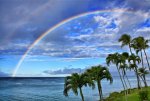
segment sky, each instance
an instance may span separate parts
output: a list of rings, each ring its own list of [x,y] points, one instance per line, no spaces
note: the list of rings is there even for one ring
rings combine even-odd
[[[12,76],[20,60],[28,50],[30,47],[39,37],[52,28],[54,29],[50,31],[46,35],[33,46],[19,65],[15,76],[27,77],[64,76],[74,72],[83,72],[87,68],[93,65],[106,65],[105,60],[106,56],[111,53],[118,52],[122,52],[129,51],[127,47],[121,48],[118,39],[122,34],[126,33],[130,34],[133,38],[139,36],[143,36],[147,39],[150,39],[150,0],[84,0],[0,0],[0,66],[0,77],[7,76]],[[111,66],[110,71],[116,71],[115,67]],[[146,53],[150,54],[150,49],[148,49]]]

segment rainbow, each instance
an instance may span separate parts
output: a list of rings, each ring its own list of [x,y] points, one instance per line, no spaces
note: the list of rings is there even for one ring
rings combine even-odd
[[[17,72],[19,69],[25,58],[28,54],[33,48],[33,47],[39,43],[40,41],[41,40],[51,32],[60,26],[74,19],[85,16],[90,14],[94,14],[92,13],[96,14],[104,12],[117,12],[121,13],[128,12],[132,12],[133,14],[133,11],[131,11],[124,9],[115,9],[113,10],[101,10],[89,12],[83,13],[72,17],[64,20],[61,22],[57,24],[51,28],[47,30],[47,31],[42,34],[41,35],[41,36],[36,39],[28,48],[27,50],[21,58],[18,63],[15,67],[12,73],[12,77],[15,77]]]

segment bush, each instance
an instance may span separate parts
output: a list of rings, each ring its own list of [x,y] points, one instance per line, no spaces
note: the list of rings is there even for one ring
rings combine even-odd
[[[144,91],[140,91],[139,94],[139,100],[142,101],[148,101],[148,91],[146,90],[142,90]]]
[[[118,92],[114,92],[109,95],[115,97],[118,96],[119,96],[120,93]]]

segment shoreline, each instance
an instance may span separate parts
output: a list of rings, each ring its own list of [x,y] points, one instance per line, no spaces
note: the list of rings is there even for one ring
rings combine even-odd
[[[128,100],[126,101],[140,101],[136,99],[140,98],[139,97],[138,93],[141,91],[143,91],[147,90],[149,92],[148,95],[150,101],[150,86],[146,87],[148,88],[142,87],[141,89],[135,88],[127,89],[131,91],[129,92],[131,93],[127,94],[127,98]],[[125,101],[125,97],[124,94],[125,90],[121,90],[123,91],[118,91],[120,92],[117,91],[110,93],[108,97],[104,98],[104,100],[102,101]],[[144,100],[147,101],[149,100]]]

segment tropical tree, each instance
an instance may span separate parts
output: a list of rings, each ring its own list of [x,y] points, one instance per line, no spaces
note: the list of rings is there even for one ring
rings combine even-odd
[[[150,64],[148,60],[148,55],[147,57],[146,48],[147,50],[150,46],[149,47],[148,43],[150,40],[148,40],[144,39],[144,42],[143,47],[144,45],[143,50],[146,57],[147,65],[148,63],[149,70],[150,72]]]
[[[78,95],[78,89],[79,89],[82,100],[83,101],[84,101],[84,95],[83,97],[82,87],[84,86],[88,86],[86,85],[92,86],[93,89],[95,86],[93,81],[85,74],[82,74],[74,73],[70,76],[68,76],[65,78],[64,91],[64,95],[67,96],[68,96],[69,89],[70,90],[72,90],[75,95]]]
[[[135,49],[137,54],[140,52],[142,61],[142,66],[144,69],[143,55],[142,50],[144,52],[146,59],[149,69],[150,71],[150,65],[148,59],[147,52],[146,54],[146,49],[149,48],[148,42],[150,41],[148,39],[147,41],[144,37],[140,36],[135,38],[132,40],[132,42],[131,46]]]
[[[124,78],[126,78],[128,82],[130,88],[131,90],[131,85],[126,72],[129,68],[128,64],[127,63],[128,57],[129,59],[129,54],[127,52],[123,52],[123,53],[119,55],[120,59],[119,58],[120,62],[119,69],[123,70],[122,71],[123,78],[126,85],[126,82]],[[127,86],[127,88],[128,88],[128,87]]]
[[[109,72],[108,68],[100,65],[96,66],[92,66],[89,70],[88,68],[86,72],[92,80],[97,82],[97,85],[100,99],[102,101],[103,99],[102,87],[101,82],[103,79],[106,79],[110,81],[111,84],[113,81],[113,79],[110,72]]]
[[[139,68],[138,71],[138,73],[143,81],[146,88],[148,86],[147,83],[146,79],[146,75],[150,73],[144,68]]]
[[[140,88],[140,79],[138,73],[138,67],[137,63],[138,65],[141,61],[140,57],[138,55],[132,54],[129,56],[128,62],[129,60],[129,64],[130,66],[129,67],[134,70],[135,74],[137,78],[137,84],[139,90]]]
[[[113,54],[109,54],[106,58],[106,62],[108,66],[111,64],[111,63],[116,65],[119,76],[122,83],[123,87],[125,91],[125,95],[126,101],[127,101],[126,92],[126,84],[125,86],[124,81],[121,74],[119,69],[120,57],[119,53],[115,53]]]
[[[140,52],[140,56],[142,61],[142,68],[144,68],[143,55],[142,51],[143,49],[143,42],[144,38],[142,37],[136,37],[138,38],[134,38],[132,41],[131,47],[132,46],[138,55],[139,51]]]
[[[129,47],[131,55],[132,53],[131,44],[131,40],[132,40],[130,35],[126,34],[123,34],[119,39],[119,40],[117,41],[122,42],[121,48],[122,47],[123,47],[127,45]]]

